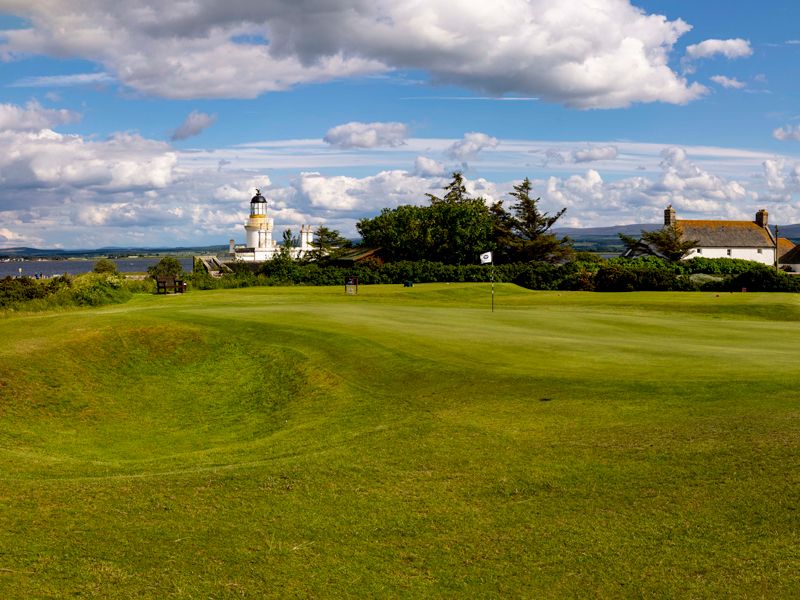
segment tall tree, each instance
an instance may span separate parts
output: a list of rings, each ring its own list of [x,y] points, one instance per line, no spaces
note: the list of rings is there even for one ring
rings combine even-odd
[[[356,226],[362,238],[362,244],[367,247],[382,248],[386,260],[420,260],[426,258],[431,246],[429,216],[426,207],[411,205],[401,205],[394,209],[385,208],[376,216],[372,218],[365,218],[358,221]]]
[[[540,198],[535,198],[531,195],[532,185],[527,176],[522,183],[514,186],[514,191],[509,194],[517,200],[511,207],[513,213],[510,221],[511,232],[516,239],[510,250],[515,254],[518,260],[555,262],[568,256],[573,252],[569,237],[559,238],[550,232],[551,228],[565,212],[566,207],[551,216],[539,210],[538,205]]]
[[[489,210],[492,226],[491,238],[494,249],[494,261],[498,263],[514,262],[519,252],[519,241],[514,232],[514,217],[503,207],[503,201],[499,200],[490,205]]]
[[[469,198],[464,185],[463,176],[454,172],[452,181],[444,188],[446,194],[441,198],[428,193],[431,205],[426,207],[409,205],[400,206],[395,209],[384,209],[376,218],[359,220],[357,226],[365,246],[381,247],[387,260],[430,260],[453,264],[473,263],[480,253],[491,249],[491,218],[483,198]]]
[[[313,250],[308,255],[309,260],[321,260],[325,258],[332,258],[341,253],[343,249],[350,247],[352,245],[350,241],[342,236],[338,230],[330,229],[324,226],[322,226],[316,229],[312,243]]]
[[[278,254],[283,258],[292,258],[293,249],[299,246],[299,238],[293,235],[292,229],[283,230],[281,247]]]
[[[425,193],[432,205],[443,204],[461,204],[470,200],[464,183],[463,176],[461,172],[456,171],[451,174],[452,179],[450,183],[444,187],[445,194],[442,198],[433,194]]]
[[[429,251],[430,259],[450,264],[473,264],[481,253],[491,249],[491,232],[492,224],[488,208],[483,198],[468,198],[455,203],[445,202],[433,204],[427,209],[430,216],[431,231],[430,236],[433,243]]]

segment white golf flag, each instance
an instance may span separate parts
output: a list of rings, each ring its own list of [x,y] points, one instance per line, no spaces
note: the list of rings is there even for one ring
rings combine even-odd
[[[492,252],[490,251],[491,252],[486,252],[480,255],[480,258],[481,264],[485,264],[493,262],[492,261]]]

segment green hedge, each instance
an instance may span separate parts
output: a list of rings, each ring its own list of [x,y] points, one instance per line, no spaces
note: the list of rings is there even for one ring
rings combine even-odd
[[[381,265],[369,262],[351,267],[342,267],[275,259],[259,266],[256,272],[252,272],[249,265],[233,265],[233,272],[216,279],[211,277],[202,269],[196,268],[192,278],[194,288],[201,289],[244,287],[259,285],[308,285],[331,286],[343,285],[346,276],[358,276],[360,284],[398,284],[410,281],[417,283],[440,282],[489,282],[493,273],[489,265],[451,265],[428,261],[400,261]],[[495,265],[494,270],[495,281],[513,282],[529,268],[527,264]]]
[[[671,262],[650,256],[631,259],[615,258],[604,260],[591,256],[581,256],[579,260],[558,265],[544,262],[517,263],[494,266],[494,280],[500,282],[512,282],[529,289],[544,290],[572,290],[610,292],[633,291],[738,291],[744,288],[753,291],[799,291],[800,279],[755,262],[742,260],[697,258],[689,261]],[[493,269],[488,265],[451,265],[428,261],[401,261],[382,264],[366,262],[352,267],[339,267],[317,263],[306,263],[280,258],[260,265],[248,264],[233,265],[234,272],[217,279],[212,278],[202,269],[196,269],[192,279],[193,287],[200,289],[279,285],[309,285],[332,286],[342,285],[346,276],[358,276],[360,284],[399,284],[409,281],[417,283],[442,282],[489,282]]]

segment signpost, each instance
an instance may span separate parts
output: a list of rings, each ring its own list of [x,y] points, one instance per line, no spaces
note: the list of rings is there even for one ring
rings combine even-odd
[[[348,295],[357,295],[358,291],[358,276],[345,276],[345,293]]]

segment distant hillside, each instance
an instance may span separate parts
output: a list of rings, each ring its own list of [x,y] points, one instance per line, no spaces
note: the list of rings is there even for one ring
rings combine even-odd
[[[791,224],[789,225],[779,225],[778,228],[780,237],[787,238],[791,240],[795,243],[800,242],[800,224]],[[770,229],[774,232],[774,226],[770,226]]]
[[[553,232],[558,235],[570,237],[576,250],[611,254],[622,251],[624,247],[619,238],[619,233],[635,237],[643,231],[652,231],[662,228],[661,224],[630,224],[604,227],[574,228],[554,228]],[[779,237],[787,238],[796,243],[800,242],[800,224],[779,226]],[[775,229],[771,226],[773,234]]]
[[[148,248],[126,247],[106,247],[94,249],[41,249],[28,247],[0,248],[0,258],[47,258],[51,259],[68,258],[96,258],[100,257],[121,258],[132,256],[187,256],[207,254],[212,255],[227,251],[228,245],[214,245],[212,246],[180,247],[152,247]],[[659,229],[662,225],[645,223],[582,228],[566,227],[553,229],[554,233],[560,236],[568,236],[572,239],[577,250],[613,254],[624,249],[618,235],[620,233],[631,236],[638,236],[642,230],[650,231]],[[800,242],[800,224],[779,225],[779,235],[796,243]],[[360,243],[360,238],[353,242]]]
[[[574,248],[579,251],[595,252],[612,255],[623,252],[624,246],[619,237],[619,233],[631,236],[638,236],[642,230],[650,231],[659,229],[662,225],[654,224],[630,224],[601,227],[577,228],[556,228],[552,230],[558,236],[568,236],[572,239]]]
[[[130,247],[108,247],[93,249],[75,249],[71,250],[55,249],[40,249],[28,247],[0,248],[0,258],[48,258],[52,259],[67,258],[94,258],[98,257],[121,258],[132,256],[162,256],[166,255],[189,256],[203,254],[214,254],[227,250],[228,246],[224,245],[216,245],[214,246],[188,247],[175,247],[171,248],[163,247],[142,248]]]
[[[662,226],[658,224],[628,224],[626,225],[618,225],[603,227],[573,228],[554,228],[553,232],[559,235],[568,235],[574,239],[577,236],[583,237],[590,236],[617,236],[619,232],[628,235],[637,235],[643,230],[650,231],[659,229]]]

